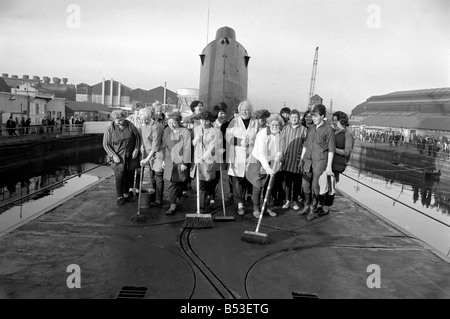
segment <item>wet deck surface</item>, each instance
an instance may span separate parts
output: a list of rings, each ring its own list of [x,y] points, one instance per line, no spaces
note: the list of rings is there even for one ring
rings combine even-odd
[[[235,216],[235,221],[214,223],[214,228],[196,229],[182,228],[186,213],[194,213],[196,204],[195,191],[189,191],[190,197],[182,199],[182,210],[171,216],[164,215],[167,205],[162,208],[145,208],[140,211],[149,219],[142,225],[129,220],[137,211],[137,201],[120,206],[116,205],[114,178],[108,177],[85,192],[69,200],[50,212],[16,229],[0,238],[0,298],[115,298],[124,286],[147,287],[146,299],[166,299],[291,299],[295,292],[315,294],[320,298],[450,298],[450,263],[420,240],[408,236],[342,194],[337,194],[332,211],[329,215],[310,221],[293,210],[277,209],[278,217],[264,216],[260,231],[269,235],[272,244],[260,245],[243,242],[240,236],[247,230],[255,231],[256,223],[249,206],[244,218],[234,213],[234,205],[227,201],[227,215]],[[81,288],[68,289],[67,284],[67,267],[73,264],[80,266]],[[369,276],[376,275],[370,265],[379,265],[381,288],[369,288],[367,283]],[[223,214],[219,198],[212,217]]]

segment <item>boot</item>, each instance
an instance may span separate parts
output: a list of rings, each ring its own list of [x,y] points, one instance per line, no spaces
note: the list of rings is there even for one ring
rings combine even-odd
[[[310,208],[310,210],[307,216],[307,220],[312,220],[317,217],[316,210],[317,212],[318,203],[318,199],[314,194],[312,197],[312,204]]]
[[[303,210],[298,213],[301,215],[305,215],[303,214],[309,213],[311,205],[311,193],[304,193],[304,206]]]

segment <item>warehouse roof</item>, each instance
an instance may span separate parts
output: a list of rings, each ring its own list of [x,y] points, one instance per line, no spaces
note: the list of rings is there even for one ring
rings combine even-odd
[[[102,104],[97,103],[85,102],[67,101],[66,106],[66,108],[74,112],[111,112],[112,110],[106,106]]]
[[[369,126],[397,128],[414,129],[432,130],[443,131],[450,131],[450,116],[446,117],[430,116],[431,117],[419,116],[407,116],[377,115],[373,115],[359,121],[355,125],[363,125]]]

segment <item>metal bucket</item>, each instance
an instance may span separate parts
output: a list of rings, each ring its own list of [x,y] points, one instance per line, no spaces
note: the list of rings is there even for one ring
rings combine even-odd
[[[142,196],[140,202],[140,208],[148,208],[150,207],[150,203],[155,201],[155,191],[154,189],[150,189],[148,190],[142,189],[140,196]]]

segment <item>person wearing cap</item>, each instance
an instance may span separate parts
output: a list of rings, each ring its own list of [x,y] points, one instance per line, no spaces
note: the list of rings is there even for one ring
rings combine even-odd
[[[103,141],[103,146],[106,152],[112,159],[111,166],[114,172],[118,205],[122,205],[130,199],[129,190],[133,183],[134,171],[139,165],[139,152],[141,144],[141,137],[137,128],[129,121],[125,121],[126,114],[121,110],[114,110],[111,114],[111,121],[108,125],[104,134]]]
[[[306,140],[302,151],[301,158],[303,162],[303,180],[302,184],[305,194],[305,208],[309,208],[309,212],[307,216],[307,220],[311,220],[319,216],[322,211],[324,203],[324,197],[320,195],[320,187],[318,182],[320,177],[325,170],[328,175],[332,175],[332,163],[336,147],[335,142],[335,136],[333,128],[325,122],[326,113],[326,109],[324,105],[320,104],[315,106],[311,112],[314,125],[311,125],[308,130]]]
[[[231,176],[233,185],[233,199],[236,211],[242,217],[245,213],[245,209],[244,205],[245,201],[245,194],[249,183],[246,177],[250,154],[252,153],[259,126],[257,120],[253,118],[253,105],[248,101],[243,101],[238,105],[239,116],[232,119],[229,124],[226,131],[226,143],[227,163],[229,164],[228,175]]]

